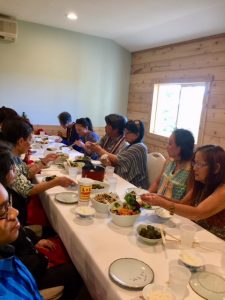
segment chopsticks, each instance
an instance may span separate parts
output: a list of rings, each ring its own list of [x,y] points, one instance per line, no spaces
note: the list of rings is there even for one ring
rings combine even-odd
[[[163,225],[161,223],[160,225],[160,231],[162,239],[162,242],[165,248],[166,241],[163,229]]]

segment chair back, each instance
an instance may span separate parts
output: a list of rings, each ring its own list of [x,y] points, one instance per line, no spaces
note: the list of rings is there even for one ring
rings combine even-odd
[[[148,176],[149,176],[150,184],[155,180],[160,173],[162,169],[166,159],[165,158],[161,153],[155,152],[151,152],[153,153],[148,153],[147,158]]]

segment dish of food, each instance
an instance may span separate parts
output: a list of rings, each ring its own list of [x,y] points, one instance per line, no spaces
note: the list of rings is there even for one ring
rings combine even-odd
[[[162,240],[161,234],[159,229],[153,226],[145,224],[139,224],[137,228],[137,235],[140,240],[151,245],[153,245],[157,243]]]
[[[73,204],[78,202],[78,193],[76,192],[64,192],[56,194],[55,199],[60,202],[66,204]]]
[[[163,219],[169,219],[173,216],[169,213],[169,211],[163,208],[159,207],[160,208],[156,208],[155,211],[156,215]]]
[[[108,183],[95,180],[93,180],[92,189],[92,193],[100,193],[107,192],[109,189],[109,185]]]
[[[83,168],[85,164],[84,162],[77,162],[76,160],[74,161],[67,160],[67,162],[68,166],[73,167]]]
[[[94,216],[96,211],[95,210],[95,209],[89,206],[78,206],[75,210],[76,214],[77,214],[81,217],[83,218],[92,217]]]
[[[203,272],[199,272],[193,273],[189,283],[192,289],[199,295],[205,299],[212,300],[221,300],[225,299],[225,279],[217,274],[206,271],[201,271]]]
[[[195,251],[193,250],[182,250],[180,254],[180,259],[184,265],[188,267],[189,268],[194,271],[203,266],[204,265],[204,261],[202,256]]]
[[[152,282],[154,278],[154,274],[152,268],[151,270],[150,266],[145,263],[144,262],[137,259],[131,258],[122,258],[115,260],[109,267],[109,275],[112,280],[117,284],[125,288],[134,289],[138,290],[143,289],[143,287]]]
[[[171,290],[167,287],[162,285],[150,284],[145,286],[142,293],[145,300],[174,300],[176,299],[174,295]]]
[[[45,149],[47,150],[45,151],[56,151],[58,149],[54,147],[49,147]]]
[[[57,177],[56,176],[56,175],[52,175],[50,176],[46,176],[45,179],[44,177],[42,181],[47,182],[52,180]]]
[[[110,204],[118,200],[119,200],[119,198],[118,194],[114,193],[110,193],[112,192],[108,193],[100,193],[95,195],[92,199],[100,203],[106,204]]]

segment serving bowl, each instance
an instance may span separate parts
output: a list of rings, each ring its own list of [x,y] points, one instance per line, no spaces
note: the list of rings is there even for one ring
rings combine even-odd
[[[160,234],[161,237],[160,229],[157,228],[157,227],[147,224],[139,224],[136,230],[137,235],[138,239],[139,239],[144,242],[150,245],[154,245],[161,241],[162,239],[162,237],[157,238],[145,237],[140,234],[143,229],[147,229],[149,225],[150,226],[154,228],[154,232],[156,231],[158,231],[156,232]]]
[[[183,264],[192,271],[194,272],[203,267],[205,264],[203,257],[198,253],[194,250],[190,249],[186,250],[181,251],[180,255],[180,259]]]
[[[109,212],[113,223],[119,226],[126,227],[132,226],[139,217],[141,213],[142,212],[135,213],[137,214],[129,215],[119,215],[113,212],[112,213],[112,209],[118,202],[118,205],[122,205],[124,204],[120,201],[115,201],[117,202],[112,203],[109,208]]]
[[[92,185],[92,189],[91,193],[94,194],[99,194],[108,192],[109,188],[109,184],[105,182],[94,180],[93,181]]]
[[[97,194],[93,194],[91,195],[92,205],[95,209],[97,212],[101,213],[108,214],[109,210],[109,206],[114,202],[118,200],[119,198],[118,194],[114,193],[99,193]],[[112,200],[114,201],[111,201]]]
[[[159,207],[155,209],[155,214],[159,217],[163,219],[170,219],[172,216],[169,211],[163,208]]]

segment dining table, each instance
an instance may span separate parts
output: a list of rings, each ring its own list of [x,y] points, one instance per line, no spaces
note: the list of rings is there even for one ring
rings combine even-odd
[[[88,218],[82,218],[76,214],[76,207],[81,204],[68,204],[62,203],[56,200],[56,195],[63,192],[72,192],[77,193],[76,186],[66,188],[58,186],[46,191],[40,194],[41,201],[50,223],[61,239],[73,263],[82,277],[88,289],[91,296],[94,300],[139,300],[143,299],[141,290],[125,288],[112,280],[109,275],[109,269],[111,264],[115,261],[121,258],[133,258],[141,261],[150,266],[154,274],[154,283],[167,285],[169,278],[169,266],[172,261],[179,261],[180,257],[180,245],[179,241],[180,233],[179,226],[185,223],[194,225],[197,230],[195,237],[195,249],[204,259],[206,269],[216,273],[225,278],[225,243],[221,240],[195,223],[185,218],[175,214],[170,218],[164,219],[157,216],[154,209],[141,209],[141,214],[133,226],[129,227],[122,227],[113,223],[109,214],[101,214],[97,212],[94,217]],[[137,238],[137,227],[140,223],[149,224],[156,226],[163,226],[163,230],[168,233],[165,239],[165,245],[160,242],[154,245],[147,244]],[[35,183],[41,182],[48,175],[69,176],[66,171],[62,166],[52,164],[47,168],[35,176]],[[127,189],[135,186],[117,175],[112,175],[117,179],[116,192],[121,200],[123,200]],[[202,299],[188,284],[184,299],[195,300]],[[75,150],[62,148],[66,153],[73,159],[81,154]],[[77,180],[82,176],[78,173]],[[38,158],[33,154],[33,160]]]

